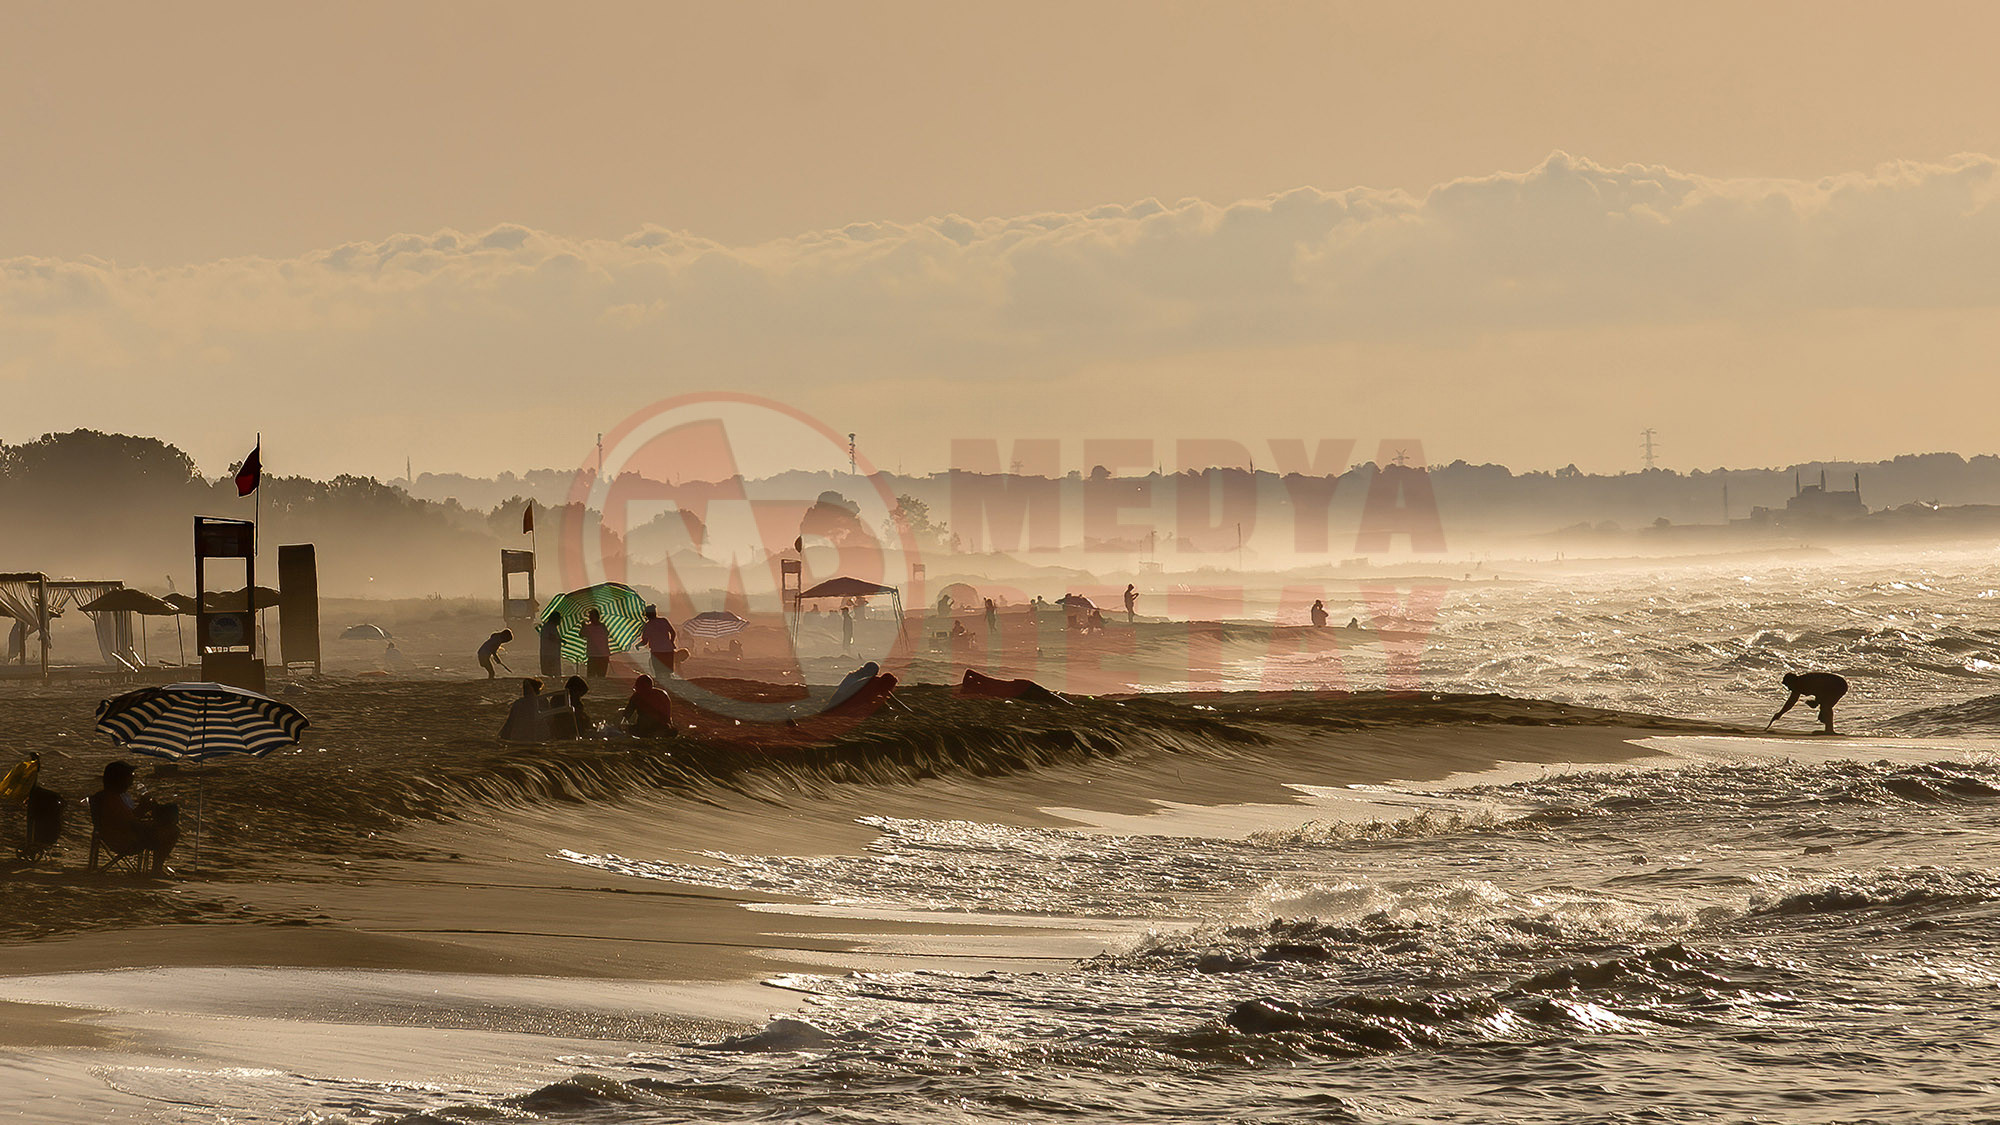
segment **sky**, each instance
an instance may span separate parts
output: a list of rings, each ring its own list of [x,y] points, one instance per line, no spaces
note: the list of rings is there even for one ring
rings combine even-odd
[[[760,394],[858,439],[866,459],[913,472],[949,466],[953,440],[1061,439],[1065,466],[1088,471],[1089,443],[1138,438],[1170,469],[1184,440],[1235,441],[1252,458],[1282,438],[1420,442],[1425,458],[1614,472],[1638,467],[1641,429],[1657,430],[1660,465],[1682,469],[2000,450],[1989,420],[2000,403],[2000,69],[1990,65],[2000,8],[1989,4],[611,4],[85,5],[0,3],[0,442],[80,427],[160,435],[218,475],[262,432],[268,471],[320,476],[568,467],[592,459],[595,439],[662,399],[716,392]]]

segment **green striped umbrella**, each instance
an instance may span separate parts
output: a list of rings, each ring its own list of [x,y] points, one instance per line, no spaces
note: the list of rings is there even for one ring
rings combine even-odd
[[[543,608],[537,619],[537,631],[556,613],[562,616],[562,652],[565,659],[577,663],[586,662],[588,650],[580,629],[592,609],[600,614],[608,630],[613,652],[626,651],[639,641],[644,622],[645,599],[622,583],[602,583],[553,597]]]

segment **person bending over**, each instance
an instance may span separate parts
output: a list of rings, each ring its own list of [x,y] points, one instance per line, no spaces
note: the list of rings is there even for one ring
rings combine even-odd
[[[1822,672],[1813,672],[1802,674],[1786,674],[1781,682],[1790,692],[1789,698],[1767,725],[1767,731],[1804,696],[1809,707],[1816,707],[1825,733],[1833,734],[1833,708],[1848,690],[1847,680],[1837,674]]]
[[[504,645],[514,639],[511,629],[503,629],[490,635],[477,651],[477,662],[486,670],[489,679],[496,678],[495,663],[502,669],[510,670],[499,655]]]

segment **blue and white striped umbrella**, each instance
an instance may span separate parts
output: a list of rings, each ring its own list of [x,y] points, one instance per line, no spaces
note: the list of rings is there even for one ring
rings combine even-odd
[[[162,758],[197,762],[237,754],[262,757],[283,746],[296,745],[310,721],[294,707],[254,692],[218,683],[185,683],[139,689],[100,703],[95,728],[134,752]]]

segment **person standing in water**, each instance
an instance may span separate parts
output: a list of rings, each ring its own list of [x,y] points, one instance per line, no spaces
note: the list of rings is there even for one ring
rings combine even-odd
[[[1123,595],[1123,602],[1129,625],[1135,621],[1135,606],[1139,596],[1133,584],[1128,584]]]
[[[1789,698],[1767,724],[1766,731],[1804,696],[1809,707],[1817,708],[1825,734],[1833,734],[1833,708],[1848,690],[1848,682],[1837,674],[1822,672],[1812,672],[1803,674],[1786,674],[1781,682],[1790,692]]]
[[[851,609],[847,606],[843,605],[841,612],[842,647],[844,652],[851,648],[854,634],[854,627]]]

